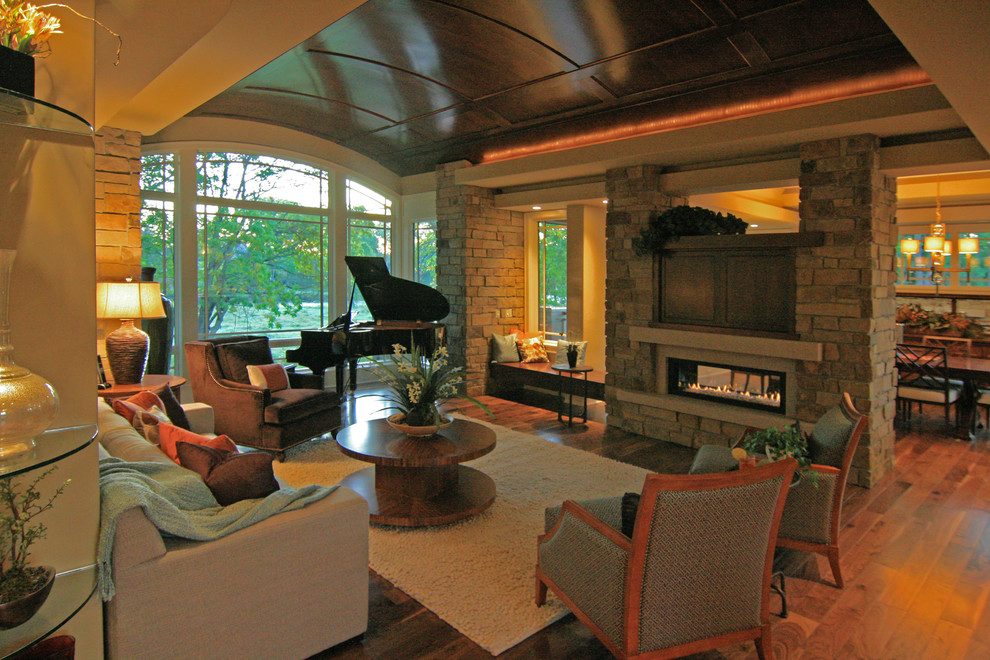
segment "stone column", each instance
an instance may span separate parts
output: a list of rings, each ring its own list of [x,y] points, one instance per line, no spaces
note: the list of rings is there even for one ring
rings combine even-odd
[[[663,168],[654,164],[609,170],[606,174],[606,187],[609,200],[609,211],[606,218],[606,408],[609,424],[632,432],[660,437],[648,427],[655,422],[634,404],[619,402],[611,388],[639,391],[653,391],[655,386],[655,361],[652,345],[630,342],[629,329],[634,326],[647,326],[654,317],[655,263],[653,255],[637,256],[633,247],[633,240],[647,224],[650,214],[687,202],[664,191],[659,179]]]
[[[797,261],[798,288],[796,329],[803,340],[823,343],[824,361],[799,363],[797,418],[812,423],[840,400],[842,392],[849,391],[858,409],[870,414],[870,423],[854,460],[851,482],[871,487],[893,467],[895,395],[894,340],[895,322],[894,264],[896,180],[879,172],[879,138],[873,135],[861,135],[801,144],[800,205],[801,231],[820,231],[826,234],[825,244],[801,253]]]
[[[141,233],[140,216],[141,204],[140,177],[141,167],[140,154],[141,134],[133,131],[104,127],[95,136],[96,263],[98,281],[120,281],[129,276],[136,281],[140,279],[141,257]]]
[[[443,164],[437,168],[437,288],[451,303],[451,314],[444,320],[452,363],[466,368],[466,394],[473,396],[485,393],[490,354],[489,337],[492,333],[507,334],[512,327],[522,327],[524,323],[525,267],[523,213],[495,209],[493,191],[482,187],[455,184],[455,171],[469,165],[465,162]]]

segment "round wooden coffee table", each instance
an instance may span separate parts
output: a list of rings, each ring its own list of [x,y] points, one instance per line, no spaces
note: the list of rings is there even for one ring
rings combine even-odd
[[[436,435],[424,438],[413,438],[393,429],[383,418],[350,425],[338,433],[336,440],[343,454],[374,465],[345,477],[340,484],[356,491],[369,503],[371,523],[414,527],[445,524],[477,514],[488,508],[495,499],[496,489],[492,479],[481,471],[459,464],[486,455],[494,449],[496,437],[494,431],[483,425],[459,419]]]

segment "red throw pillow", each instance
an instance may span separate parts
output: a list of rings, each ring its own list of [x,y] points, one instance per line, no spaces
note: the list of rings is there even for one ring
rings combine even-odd
[[[530,363],[549,362],[549,357],[540,337],[532,337],[534,338],[517,339],[517,345],[523,363]]]
[[[111,405],[114,411],[124,417],[129,423],[133,424],[135,414],[142,411],[147,411],[156,406],[160,410],[165,410],[165,406],[161,399],[155,394],[148,390],[144,390],[126,399],[117,399],[113,400]]]
[[[176,448],[176,442],[185,442],[237,452],[237,447],[227,435],[221,435],[214,438],[203,436],[170,424],[159,424],[159,447],[169,458],[178,463],[178,456]]]
[[[262,498],[280,489],[274,476],[272,463],[273,456],[263,452],[237,453],[211,447],[179,441],[176,446],[180,465],[199,474],[220,505],[226,506],[244,499]]]
[[[285,368],[282,364],[276,363],[271,364],[259,365],[246,365],[248,377],[250,384],[259,387],[264,387],[274,392],[284,390],[289,388],[289,382],[287,373]]]

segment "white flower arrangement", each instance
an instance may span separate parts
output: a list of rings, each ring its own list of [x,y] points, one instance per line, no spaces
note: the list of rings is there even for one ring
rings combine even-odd
[[[438,424],[442,418],[438,406],[447,399],[460,398],[470,401],[486,412],[490,417],[495,418],[488,408],[478,400],[457,391],[463,381],[462,368],[450,365],[448,352],[445,346],[438,347],[430,358],[421,355],[415,346],[410,354],[402,344],[393,344],[393,351],[386,362],[368,358],[375,366],[375,374],[392,389],[387,398],[390,402],[386,409],[395,409],[405,414],[404,423],[413,426],[424,426]]]

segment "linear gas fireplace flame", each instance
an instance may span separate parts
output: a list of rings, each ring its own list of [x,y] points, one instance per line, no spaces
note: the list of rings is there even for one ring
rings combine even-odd
[[[676,358],[667,358],[668,393],[688,397],[708,400],[726,404],[758,409],[783,414],[785,410],[785,373],[755,368],[716,364]]]

